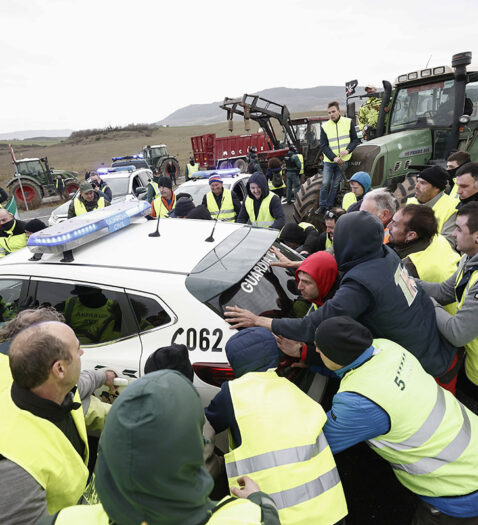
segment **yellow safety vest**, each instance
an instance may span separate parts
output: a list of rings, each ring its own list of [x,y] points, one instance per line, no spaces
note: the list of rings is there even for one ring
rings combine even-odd
[[[357,200],[356,195],[352,192],[348,192],[344,195],[342,203],[342,208],[347,211],[351,205],[357,202]]]
[[[279,186],[274,186],[274,185],[271,179],[268,179],[268,187],[270,191],[278,190],[279,189],[287,187],[283,180],[282,175],[281,176],[282,184]]]
[[[85,206],[81,200],[78,197],[74,199],[74,205],[75,215],[77,216],[88,213],[87,212],[87,210]],[[96,207],[92,210],[89,211],[92,211],[101,208],[105,207],[105,200],[103,197],[99,197]]]
[[[285,378],[278,377],[274,370],[266,372],[252,372],[228,383],[236,419],[242,439],[241,445],[225,455],[226,470],[230,487],[234,486],[239,476],[246,475],[255,481],[276,503],[282,524],[315,525],[334,524],[347,514],[347,507],[336,465],[323,431],[327,417],[322,407]],[[259,407],[251,402],[260,398]],[[286,417],[287,425],[282,424]]]
[[[172,203],[169,209],[163,198],[160,196],[154,199],[152,204],[157,218],[159,213],[160,218],[166,218],[170,212],[175,208],[176,202],[176,197],[174,192],[172,198]]]
[[[159,187],[157,183],[153,180],[151,180],[149,184],[151,185],[154,191],[154,195],[155,199],[158,195],[160,195]]]
[[[0,427],[0,454],[18,465],[31,475],[46,492],[48,512],[53,514],[66,507],[76,504],[80,499],[85,488],[88,477],[88,443],[82,407],[78,392],[75,393],[74,401],[80,403],[80,407],[71,411],[72,417],[81,439],[85,446],[84,458],[81,458],[71,443],[61,430],[51,422],[43,418],[35,416],[26,410],[19,409],[12,400],[10,391],[6,390],[0,396],[0,405],[2,416],[2,423]]]
[[[217,510],[213,509],[212,515],[206,524],[213,525],[260,525],[262,522],[261,518],[262,514],[260,506],[247,499],[232,498],[227,496],[217,504]],[[93,505],[77,505],[62,510],[58,515],[55,522],[56,525],[107,525],[111,522],[101,503]]]
[[[14,235],[13,231],[16,225],[16,219],[12,226],[9,230],[5,232],[9,237],[0,237],[0,258],[25,247],[27,243],[27,238],[25,233],[22,233]]]
[[[198,163],[196,163],[193,165],[192,166],[189,162],[187,165],[188,171],[187,176],[190,177],[194,174],[193,173],[197,172],[199,168]]]
[[[234,206],[232,196],[232,192],[227,189],[223,189],[221,204],[221,209],[219,210],[214,194],[210,191],[207,195],[207,207],[213,219],[230,222],[234,222],[236,215],[234,210]]]
[[[341,116],[337,123],[330,119],[322,125],[322,129],[327,136],[330,148],[336,157],[339,156],[340,151],[342,151],[346,149],[350,142],[350,135],[351,119]],[[350,160],[351,154],[348,155],[341,158],[344,162]],[[325,154],[324,156],[324,162],[334,163],[334,161],[329,159]]]
[[[9,389],[13,381],[9,364],[9,358],[7,354],[0,353],[0,394],[4,392],[5,390]]]
[[[307,228],[311,227],[316,230],[315,226],[313,224],[306,222],[302,222],[297,225],[300,227],[305,231]]]
[[[326,236],[325,249],[328,250],[333,247],[333,242],[326,233]]]
[[[301,165],[300,172],[299,170],[299,175],[303,175],[304,173],[304,159],[302,154],[298,153],[297,152],[297,157],[299,158]]]
[[[478,385],[478,337],[477,337],[465,345],[466,356],[465,363],[465,372],[470,381],[477,385]],[[469,288],[477,282],[478,278],[478,270],[473,272],[460,300],[457,298],[457,310],[459,311],[462,307],[465,301]],[[459,284],[463,275],[463,268],[457,274],[455,287]]]
[[[274,222],[274,218],[270,212],[269,206],[274,194],[270,193],[262,200],[260,206],[258,215],[254,220],[254,199],[248,196],[245,201],[245,207],[252,225],[265,228],[270,228]]]
[[[478,417],[461,404],[450,392],[438,386],[433,377],[425,372],[417,359],[400,345],[385,339],[377,339],[372,341],[377,353],[362,365],[346,373],[341,381],[339,392],[353,392],[366,397],[382,408],[389,415],[391,426],[388,432],[368,441],[369,446],[390,463],[399,481],[412,492],[428,497],[459,496],[475,491],[478,485],[478,453],[476,442],[478,434]]]
[[[415,266],[420,279],[429,282],[441,283],[445,281],[456,272],[458,264],[460,260],[460,256],[456,251],[452,249],[450,244],[442,235],[438,234],[434,238],[428,247],[424,250],[413,253],[408,256]],[[446,305],[445,309],[450,313],[454,315],[456,311],[456,303],[451,303],[450,305]]]
[[[456,199],[447,194],[443,194],[441,198],[436,202],[432,208],[435,214],[438,224],[438,232],[441,232],[446,221],[453,215],[457,212],[456,207],[457,204]],[[422,204],[414,197],[408,199],[406,204]]]

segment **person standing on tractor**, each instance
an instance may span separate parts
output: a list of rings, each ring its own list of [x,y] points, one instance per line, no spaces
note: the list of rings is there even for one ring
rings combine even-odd
[[[191,155],[189,159],[189,161],[186,165],[185,170],[185,181],[186,181],[190,180],[195,172],[199,170],[199,165],[196,163],[193,155]]]
[[[338,102],[334,101],[328,104],[328,114],[330,118],[327,122],[322,125],[320,139],[320,146],[324,156],[323,178],[320,192],[319,207],[316,211],[316,214],[321,215],[334,206],[341,179],[343,177],[353,150],[359,145],[359,141],[355,128],[351,119],[341,116]]]
[[[0,208],[0,258],[5,256],[26,246],[27,238],[25,231],[25,224],[21,221],[17,221],[13,215],[7,210],[3,208]]]
[[[68,211],[68,219],[85,214],[94,210],[110,205],[110,202],[105,198],[103,193],[98,191],[98,189],[95,190],[89,182],[84,181],[80,183],[79,192],[80,194],[71,201]]]
[[[375,138],[379,112],[381,104],[381,99],[373,95],[376,91],[376,87],[369,83],[365,88],[365,92],[369,97],[367,101],[361,107],[359,113],[358,120],[360,128],[366,137],[366,141]]]
[[[286,175],[287,186],[286,193],[286,204],[290,205],[293,202],[292,197],[292,187],[294,192],[294,200],[297,195],[300,188],[300,173],[302,166],[301,161],[297,153],[297,150],[294,145],[290,145],[288,154],[284,158],[287,170]]]

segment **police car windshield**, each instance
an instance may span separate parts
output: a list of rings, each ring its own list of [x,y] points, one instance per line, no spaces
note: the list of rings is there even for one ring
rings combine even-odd
[[[117,177],[119,178],[111,177],[104,177],[103,179],[106,184],[111,188],[112,193],[115,198],[124,196],[128,194],[129,190],[129,177]]]
[[[187,193],[192,196],[193,201],[196,206],[201,204],[203,199],[204,195],[210,191],[209,184],[193,183],[188,184],[184,184],[175,190],[175,194],[182,193]],[[230,189],[230,184],[225,180],[223,184],[225,188]]]
[[[250,310],[257,314],[273,317],[294,316],[295,304],[298,294],[294,273],[283,268],[271,267],[270,263],[277,259],[268,251],[273,244],[294,261],[302,258],[281,244],[275,242],[278,231],[249,228],[243,228],[234,232],[198,263],[186,280],[186,287],[195,297],[222,315],[226,306],[236,305]]]

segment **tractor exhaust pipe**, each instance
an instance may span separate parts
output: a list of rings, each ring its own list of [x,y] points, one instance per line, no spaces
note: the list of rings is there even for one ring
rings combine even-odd
[[[376,137],[380,137],[384,135],[385,129],[385,121],[386,113],[385,108],[387,108],[390,102],[392,87],[391,82],[384,80],[382,82],[384,90],[382,101],[380,108],[379,113],[376,129]]]

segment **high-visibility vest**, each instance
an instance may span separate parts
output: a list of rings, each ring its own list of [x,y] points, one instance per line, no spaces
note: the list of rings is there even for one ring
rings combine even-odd
[[[456,183],[456,179],[457,178],[453,179],[454,183],[453,186],[450,191],[449,196],[455,199],[455,200],[459,199],[459,197],[457,193],[458,187]]]
[[[441,283],[445,281],[456,272],[458,264],[460,260],[460,256],[456,251],[452,249],[448,241],[442,235],[436,234],[429,246],[424,250],[407,255],[415,266],[419,279],[429,282]],[[453,315],[456,311],[456,303],[452,303],[444,308]]]
[[[347,211],[351,205],[357,202],[357,198],[355,194],[352,192],[348,192],[344,195],[342,203],[342,208]]]
[[[432,206],[436,219],[438,223],[438,232],[441,232],[445,223],[450,217],[456,213],[456,207],[457,203],[456,199],[447,194],[443,194],[441,198]],[[422,204],[414,197],[407,199],[406,204]]]
[[[476,491],[478,484],[478,448],[476,444],[478,436],[478,417],[461,404],[451,393],[438,386],[433,377],[425,372],[417,359],[400,345],[385,339],[377,339],[372,342],[376,352],[372,358],[345,374],[340,383],[339,392],[354,392],[369,399],[383,409],[389,416],[390,430],[386,433],[366,442],[371,448],[390,463],[399,481],[412,492],[428,497],[459,496]]]
[[[152,179],[149,183],[153,189],[154,191],[154,196],[155,198],[159,196],[160,194],[158,183],[153,180]]]
[[[11,387],[12,381],[13,381],[9,364],[9,358],[7,354],[0,353],[0,394]]]
[[[477,385],[478,385],[478,337],[477,337],[465,345],[466,356],[465,363],[465,372],[470,381]],[[464,303],[470,287],[474,285],[478,280],[478,269],[472,273],[472,274],[460,300],[456,296],[457,304],[457,312],[461,309]],[[456,277],[455,287],[457,287],[461,280],[463,275],[463,268],[461,268]]]
[[[165,199],[160,196],[154,199],[152,204],[156,217],[160,216],[162,218],[166,217],[175,207],[176,203],[176,197],[174,193],[172,193],[172,199],[171,204],[168,205]]]
[[[0,258],[25,247],[27,243],[27,238],[25,233],[13,234],[13,232],[16,226],[16,219],[11,228],[5,232],[8,235],[5,237],[0,237]]]
[[[49,514],[53,514],[66,507],[76,504],[80,499],[85,488],[88,477],[88,443],[84,418],[79,393],[75,393],[74,401],[80,403],[79,408],[72,410],[71,414],[79,435],[85,446],[83,459],[77,452],[65,434],[55,425],[46,419],[35,416],[28,411],[19,409],[12,400],[10,390],[6,390],[0,396],[0,405],[2,416],[2,423],[0,427],[0,454],[15,463],[29,473],[46,492],[46,499]]]
[[[251,225],[266,228],[270,228],[274,222],[274,218],[270,212],[269,206],[274,194],[270,193],[261,202],[258,215],[255,218],[254,209],[254,199],[248,196],[245,201],[245,209],[248,214]]]
[[[199,167],[198,163],[196,163],[193,165],[189,163],[187,165],[188,170],[187,175],[189,177],[191,177],[197,170],[198,172]]]
[[[328,250],[333,247],[333,242],[327,234],[326,235],[325,249]]]
[[[216,508],[212,510],[212,515],[206,523],[210,525],[260,525],[262,523],[262,511],[260,506],[247,499],[240,499],[227,496],[217,504]],[[93,505],[77,505],[62,510],[56,517],[55,525],[109,525],[110,520],[101,503]]]
[[[223,189],[222,197],[221,202],[221,207],[220,211],[214,195],[211,190],[207,195],[207,207],[213,219],[221,220],[222,221],[233,222],[236,216],[232,196],[232,192],[227,189]]]
[[[85,205],[83,203],[80,199],[79,197],[78,197],[74,199],[74,205],[75,215],[78,216],[84,214],[88,212]],[[99,198],[97,202],[96,207],[89,211],[91,211],[105,207],[105,200],[103,197],[99,197]]]
[[[241,445],[225,454],[225,462],[229,485],[234,486],[239,476],[247,475],[257,483],[274,501],[279,511],[279,516],[282,524],[334,524],[347,514],[347,507],[336,465],[323,431],[327,417],[321,406],[285,378],[278,377],[274,370],[266,372],[251,372],[229,383],[229,387],[235,416],[242,440]],[[260,398],[260,407],[253,402]],[[282,424],[285,417],[288,425]]]
[[[340,151],[342,151],[346,149],[350,142],[350,137],[351,119],[341,116],[337,123],[330,119],[322,125],[322,130],[327,135],[329,146],[336,157],[339,156]],[[346,155],[348,156],[341,157],[344,162],[349,161],[351,154]],[[324,162],[334,163],[334,161],[329,159],[325,154],[324,156]]]
[[[299,170],[299,175],[303,175],[304,173],[304,159],[302,154],[298,153],[296,154],[300,161],[301,165],[300,172]]]
[[[94,344],[108,341],[116,339],[120,336],[120,332],[114,330],[116,316],[113,308],[118,307],[116,301],[110,299],[102,306],[98,308],[88,307],[81,302],[78,297],[70,297],[65,302],[64,313],[65,321],[72,329],[82,344]]]
[[[307,228],[311,227],[316,230],[315,226],[310,223],[306,222],[302,222],[297,225],[300,227],[305,231]]]

